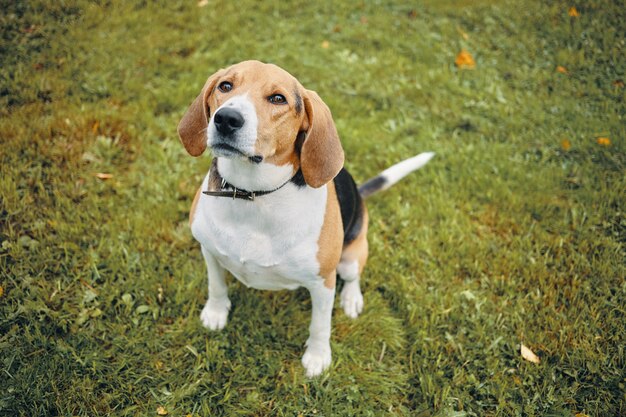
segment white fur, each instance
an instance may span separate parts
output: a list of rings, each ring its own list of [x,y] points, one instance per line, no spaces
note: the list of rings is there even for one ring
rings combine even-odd
[[[340,295],[340,304],[347,316],[354,319],[362,312],[364,305],[364,300],[361,291],[358,278],[352,281],[346,281]]]
[[[231,304],[227,294],[227,287],[225,281],[225,270],[218,265],[214,257],[202,246],[202,253],[206,262],[209,279],[209,296],[201,314],[201,320],[204,326],[211,330],[220,330],[225,326],[230,308]]]
[[[347,281],[351,281],[359,278],[359,268],[358,261],[355,260],[351,261],[346,261],[342,260],[337,268],[337,272],[343,280]]]
[[[313,285],[309,287],[312,301],[312,317],[309,329],[310,335],[306,343],[307,348],[302,358],[302,362],[307,371],[306,373],[308,377],[313,377],[319,375],[330,365],[332,356],[330,345],[331,321],[335,291],[335,288],[330,289],[323,286],[323,281],[319,280]]]
[[[258,197],[253,201],[201,195],[198,202],[192,226],[192,234],[214,258],[221,267],[229,271],[244,284],[252,288],[276,290],[285,289],[295,289],[301,286],[307,286],[321,279],[319,275],[320,266],[317,260],[318,242],[325,213],[327,190],[325,186],[315,189],[308,187],[300,188],[289,182],[282,188],[269,195]],[[208,175],[203,184],[203,190],[207,187]]]
[[[432,152],[425,152],[400,162],[384,170],[380,175],[386,179],[386,183],[382,189],[387,189],[396,183],[410,173],[422,167],[429,162],[435,154]]]
[[[348,261],[342,260],[337,268],[337,272],[345,282],[344,286],[341,292],[340,299],[340,304],[347,316],[354,319],[362,312],[364,304],[363,296],[360,289],[359,276],[359,264],[357,260]]]
[[[215,126],[214,117],[220,109],[227,107],[231,107],[241,113],[245,121],[244,125],[237,131],[234,137],[230,139],[236,147],[248,156],[255,156],[255,147],[257,135],[258,120],[253,102],[247,97],[247,93],[233,97],[225,102],[217,109],[213,112],[208,124],[207,131],[207,144],[209,148],[222,140]],[[221,155],[219,151],[215,154],[218,156],[233,156],[231,155]],[[246,159],[243,155],[241,158]]]
[[[256,164],[251,163],[246,160],[227,158],[218,158],[218,170],[221,176],[229,183],[238,188],[248,190],[267,191],[276,189],[287,182],[294,174],[294,169],[292,165],[288,164],[281,166],[263,162]]]

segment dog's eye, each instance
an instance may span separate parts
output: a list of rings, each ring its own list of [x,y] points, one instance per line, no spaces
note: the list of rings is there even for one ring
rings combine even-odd
[[[287,100],[286,99],[283,95],[279,94],[275,94],[268,97],[269,102],[273,104],[287,104]]]
[[[218,89],[222,92],[226,93],[231,91],[233,87],[232,83],[225,81],[221,83],[220,83],[218,87]]]

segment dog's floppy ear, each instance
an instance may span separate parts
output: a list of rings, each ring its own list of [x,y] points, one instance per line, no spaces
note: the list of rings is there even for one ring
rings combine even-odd
[[[188,153],[193,156],[198,156],[202,154],[206,148],[207,144],[206,130],[210,116],[210,110],[208,106],[208,99],[214,90],[216,82],[223,72],[222,69],[209,77],[200,93],[187,110],[180,122],[177,129],[180,139]]]
[[[339,172],[343,166],[344,160],[344,154],[331,113],[328,107],[314,91],[306,90],[303,98],[306,116],[304,128],[306,132],[306,137],[302,145],[300,155],[301,169],[306,183],[313,188],[318,188],[332,180]]]

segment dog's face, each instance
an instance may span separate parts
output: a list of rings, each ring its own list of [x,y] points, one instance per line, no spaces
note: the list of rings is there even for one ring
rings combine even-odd
[[[250,164],[268,163],[278,166],[290,165],[294,172],[301,168],[307,185],[318,187],[333,179],[343,165],[343,152],[330,111],[315,92],[307,90],[291,75],[277,66],[256,61],[246,61],[221,70],[209,77],[203,89],[181,120],[178,130],[182,142],[189,153],[194,156],[202,154],[208,145],[216,157],[241,159]]]
[[[294,162],[293,144],[299,133],[307,130],[308,119],[303,106],[303,88],[293,77],[278,67],[254,62],[243,62],[217,74],[213,91],[208,96],[208,109],[215,109],[208,123],[208,145],[217,157],[245,157],[255,164],[262,161],[280,165]]]

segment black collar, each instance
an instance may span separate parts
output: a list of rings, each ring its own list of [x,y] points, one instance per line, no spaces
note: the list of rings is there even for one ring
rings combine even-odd
[[[221,177],[218,171],[216,162],[214,160],[210,172],[208,186],[208,190],[201,192],[206,195],[216,197],[228,197],[234,199],[242,199],[252,201],[257,197],[263,196],[277,191],[286,185],[291,182],[299,186],[303,185],[304,181],[302,172],[299,169],[294,176],[278,187],[271,190],[251,191],[240,189],[225,181],[225,179]]]

